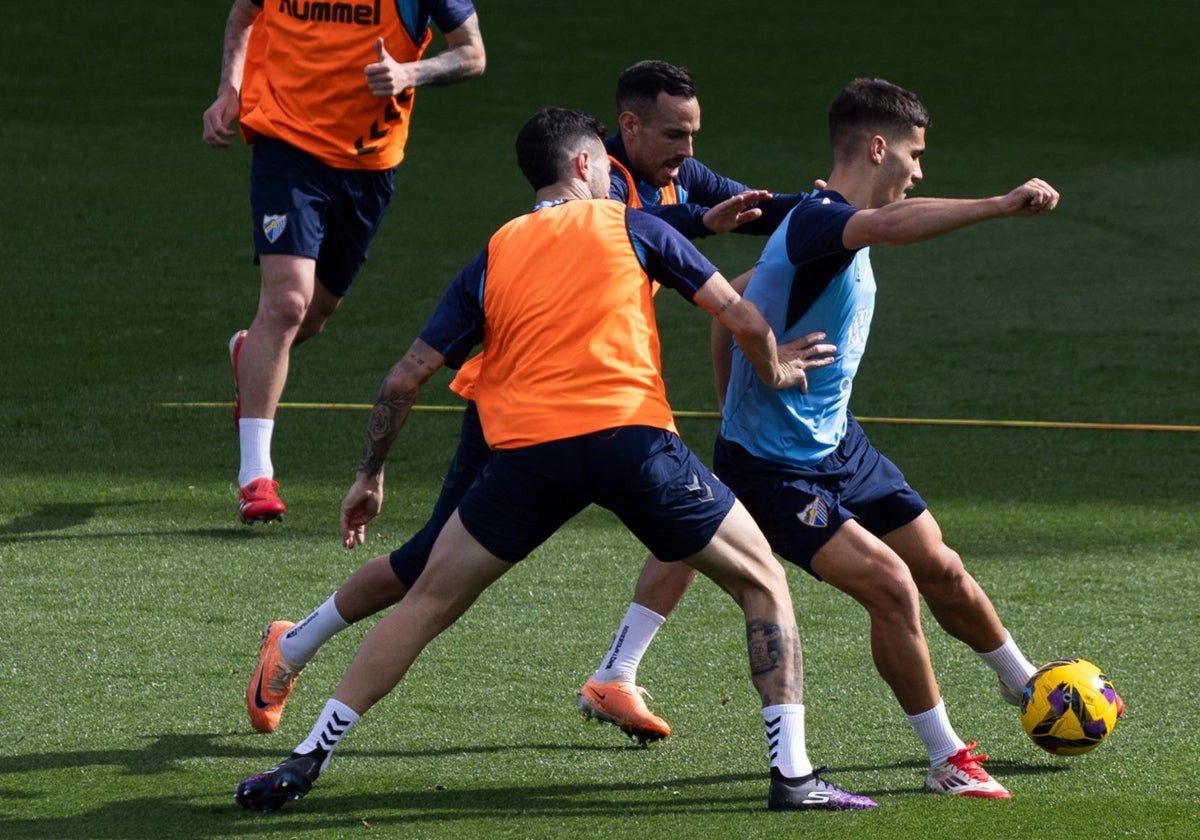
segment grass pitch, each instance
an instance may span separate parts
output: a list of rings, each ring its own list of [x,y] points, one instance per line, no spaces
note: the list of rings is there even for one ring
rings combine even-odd
[[[401,687],[360,723],[310,797],[277,816],[244,814],[231,803],[234,783],[276,761],[304,737],[366,628],[345,631],[305,670],[278,734],[254,735],[241,706],[263,623],[303,615],[367,557],[401,543],[424,521],[458,430],[455,414],[416,413],[393,452],[387,505],[364,552],[337,546],[337,504],[353,475],[366,418],[361,411],[282,412],[274,460],[291,511],[283,527],[247,529],[234,521],[236,443],[226,410],[162,408],[164,402],[216,402],[232,396],[224,343],[250,317],[258,294],[247,229],[245,148],[215,153],[200,142],[200,116],[214,92],[226,4],[129,3],[120,10],[68,0],[7,19],[0,61],[6,201],[0,203],[0,369],[0,835],[7,838],[686,837],[870,836],[1007,838],[1065,832],[1156,838],[1191,837],[1194,809],[1193,761],[1200,743],[1191,687],[1197,654],[1200,436],[1194,433],[867,425],[871,438],[907,471],[1031,658],[1083,655],[1105,667],[1130,707],[1111,740],[1089,755],[1057,760],[1027,742],[1014,711],[997,700],[990,671],[931,624],[926,628],[952,721],[992,756],[988,766],[1015,794],[1011,802],[968,802],[921,795],[923,752],[869,661],[862,610],[799,573],[791,578],[806,649],[809,750],[836,781],[881,802],[870,814],[766,813],[766,747],[745,668],[740,614],[714,586],[699,582],[661,632],[640,674],[676,734],[646,750],[574,713],[574,691],[600,657],[629,598],[644,551],[604,511],[588,511],[507,576],[420,659]],[[595,8],[515,0],[480,7],[490,63],[483,80],[418,93],[417,121],[394,207],[358,285],[326,334],[296,352],[286,400],[318,403],[369,403],[384,372],[414,336],[444,285],[498,225],[530,204],[510,151],[515,130],[534,109],[551,103],[591,109],[611,124],[615,74],[638,58],[659,57],[693,67],[705,115],[697,156],[722,173],[776,190],[802,189],[828,171],[823,111],[836,89],[854,75],[883,75],[918,92],[934,114],[920,195],[993,195],[1037,174],[1062,190],[1062,206],[1044,220],[995,222],[912,248],[875,250],[880,302],[853,406],[861,416],[1195,425],[1200,422],[1196,210],[1200,167],[1186,140],[1195,135],[1191,59],[1200,6],[1186,2],[815,4],[768,3],[746,10],[704,0],[677,7],[622,2]],[[660,304],[669,391],[677,409],[712,408],[701,313],[664,295]],[[700,245],[731,276],[752,263],[762,240],[729,236]],[[680,421],[685,438],[707,455],[716,424],[701,417]],[[426,400],[454,406],[439,379]]]

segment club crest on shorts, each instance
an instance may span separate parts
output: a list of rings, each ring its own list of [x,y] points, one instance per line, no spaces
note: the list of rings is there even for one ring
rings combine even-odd
[[[268,241],[273,244],[277,241],[284,231],[287,225],[287,218],[286,214],[274,214],[270,215],[264,215],[262,221],[262,228],[264,235]]]
[[[797,517],[801,523],[807,526],[821,528],[827,526],[828,522],[828,511],[824,500],[817,495],[805,508],[797,513]]]

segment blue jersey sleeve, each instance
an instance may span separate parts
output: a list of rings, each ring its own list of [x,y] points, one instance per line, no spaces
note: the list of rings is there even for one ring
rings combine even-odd
[[[692,239],[707,236],[712,233],[703,223],[703,215],[710,208],[734,196],[753,188],[719,174],[693,158],[688,158],[681,167],[677,180],[681,191],[680,202],[686,201],[687,212],[681,209],[672,215],[666,207],[660,217]],[[774,194],[772,198],[755,205],[764,212],[760,218],[735,228],[733,233],[762,236],[772,234],[791,210],[803,199],[804,194]]]
[[[836,192],[826,190],[804,195],[790,216],[786,233],[787,258],[794,265],[799,266],[832,258],[844,261],[852,254],[843,246],[843,231],[850,217],[858,211]]]
[[[696,239],[713,234],[703,223],[703,217],[708,208],[697,204],[687,203],[666,205],[646,206],[639,208],[643,212],[655,216],[679,232],[688,239]]]
[[[854,252],[846,250],[843,243],[843,232],[847,222],[857,209],[850,205],[836,192],[826,191],[807,194],[787,219],[782,250],[786,252],[785,258],[791,267],[790,291],[787,297],[787,309],[784,324],[788,328],[806,313],[832,281],[854,259]]]
[[[694,158],[686,158],[680,168],[676,179],[682,193],[679,200],[709,207],[751,188],[746,185],[718,174]]]
[[[733,232],[748,235],[768,236],[775,232],[791,210],[806,198],[806,194],[787,193],[789,194],[773,194],[771,198],[756,205],[762,211],[762,215],[757,219],[735,228]]]
[[[458,273],[447,289],[420,333],[419,338],[445,357],[447,367],[458,369],[467,358],[474,347],[482,342],[484,322],[483,307],[483,294],[488,254],[486,248]]]
[[[642,210],[631,210],[626,213],[627,225],[634,248],[649,277],[665,286],[675,289],[690,302],[697,291],[718,269],[687,240],[681,233],[655,216]]]
[[[419,4],[441,32],[450,32],[460,27],[475,11],[473,3],[469,0],[417,0]],[[399,2],[399,8],[403,9],[407,3]]]

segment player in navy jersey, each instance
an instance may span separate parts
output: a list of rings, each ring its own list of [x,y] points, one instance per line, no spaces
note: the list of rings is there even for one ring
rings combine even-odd
[[[719,330],[714,330],[714,370],[724,407],[713,467],[751,511],[778,555],[857,599],[869,613],[872,658],[928,752],[927,791],[983,798],[1009,798],[1009,792],[986,773],[972,743],[965,745],[950,725],[931,665],[920,619],[921,596],[945,631],[967,644],[998,674],[1002,698],[1014,705],[1034,668],[1016,646],[986,594],[943,539],[935,519],[899,470],[870,444],[848,409],[854,376],[866,347],[875,301],[875,279],[868,256],[871,244],[914,244],[989,219],[1036,216],[1054,209],[1060,196],[1048,183],[1034,178],[1003,196],[974,200],[903,198],[921,180],[928,112],[913,93],[880,79],[855,79],[831,103],[828,122],[834,161],[827,189],[814,191],[796,206],[769,239],[745,289],[783,340],[822,331],[837,348],[833,365],[813,370],[806,394],[794,389],[766,395],[747,378],[742,357]]]
[[[618,78],[616,97],[619,131],[604,141],[613,165],[610,196],[632,207],[650,210],[691,239],[731,231],[744,234],[769,235],[800,198],[795,194],[772,195],[716,173],[693,157],[693,142],[702,122],[699,102],[692,75],[688,69],[658,60],[645,60],[628,67]]]
[[[687,69],[663,61],[647,60],[632,65],[619,76],[616,95],[619,131],[605,140],[606,148],[613,163],[610,196],[657,215],[692,239],[727,231],[761,235],[770,234],[802,196],[757,190],[716,173],[693,157],[693,142],[701,124],[700,106],[693,78]],[[612,723],[644,743],[670,736],[669,722],[649,710],[634,677],[641,652],[649,645],[666,615],[683,597],[695,574],[677,564],[663,564],[652,556],[647,558],[635,587],[634,596],[607,653],[577,692],[577,705],[586,715]]]
[[[624,70],[618,80],[616,97],[620,130],[604,143],[613,163],[609,196],[662,218],[689,238],[735,230],[760,234],[770,233],[801,196],[793,194],[776,196],[721,176],[694,160],[692,137],[699,128],[699,104],[690,71],[661,61],[642,61]],[[298,674],[325,641],[346,627],[399,601],[413,584],[427,561],[433,542],[490,455],[474,404],[469,361],[451,387],[467,400],[459,442],[429,520],[413,538],[392,552],[368,560],[332,595],[298,624],[283,620],[272,621],[264,631],[259,660],[246,691],[247,713],[257,731],[274,731]],[[648,709],[637,686],[616,670],[600,669],[579,691],[579,705],[589,714],[613,723],[644,742],[669,736],[669,724]],[[669,611],[683,595],[692,579],[691,571],[678,572],[652,558],[644,565],[626,621],[625,637],[647,643],[661,620],[656,610]]]
[[[347,549],[364,543],[367,523],[382,509],[386,457],[422,388],[443,364],[458,365],[478,342],[485,346],[477,384],[478,407],[494,455],[436,539],[428,564],[406,597],[371,629],[309,734],[284,761],[237,784],[234,800],[244,808],[271,812],[307,794],[352,726],[397,685],[429,642],[463,615],[480,594],[584,508],[594,503],[609,509],[651,550],[667,560],[694,565],[732,596],[744,614],[750,678],[762,701],[762,716],[770,748],[770,810],[857,810],[877,807],[870,798],[849,793],[821,778],[807,754],[801,700],[802,670],[800,642],[785,574],[745,508],[678,438],[663,382],[653,298],[654,283],[669,287],[724,324],[767,383],[776,388],[805,387],[806,368],[829,363],[828,356],[784,358],[763,318],[687,240],[665,223],[606,198],[609,168],[598,120],[580,112],[548,107],[528,121],[516,139],[518,164],[535,191],[535,211],[510,221],[491,237],[486,248],[450,285],[419,337],[386,376],[378,391],[355,480],[342,503],[341,534]],[[563,285],[589,291],[566,296]]]

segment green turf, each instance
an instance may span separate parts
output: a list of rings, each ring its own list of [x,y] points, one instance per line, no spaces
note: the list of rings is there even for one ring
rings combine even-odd
[[[362,411],[283,412],[274,457],[291,511],[284,527],[247,529],[234,522],[236,443],[226,410],[161,408],[163,402],[214,402],[231,396],[224,341],[249,319],[258,293],[247,228],[245,148],[215,153],[200,142],[200,116],[214,92],[226,4],[129,3],[119,8],[73,0],[9,10],[0,43],[4,201],[0,202],[0,667],[0,836],[7,838],[645,837],[1019,837],[1050,834],[1184,838],[1194,834],[1193,758],[1200,746],[1191,688],[1197,657],[1200,434],[868,425],[870,436],[905,469],[1033,659],[1086,655],[1107,669],[1131,709],[1108,744],[1069,761],[1037,752],[994,692],[994,678],[968,651],[927,627],[948,709],[962,735],[979,739],[1012,802],[969,802],[921,796],[922,751],[869,662],[862,610],[800,574],[791,575],[806,648],[809,751],[840,783],[878,798],[881,808],[868,814],[773,815],[765,811],[766,746],[745,667],[740,614],[711,584],[697,584],[651,648],[640,675],[676,734],[645,751],[573,713],[574,690],[596,663],[628,601],[643,551],[605,512],[587,512],[500,583],[421,658],[403,685],[356,728],[313,793],[289,812],[264,818],[233,807],[233,783],[275,761],[303,738],[366,627],[339,635],[305,673],[278,734],[253,735],[241,706],[262,623],[311,609],[365,558],[402,542],[424,521],[457,433],[455,414],[415,414],[392,455],[388,502],[365,550],[347,553],[336,544],[336,506],[353,473],[366,420]],[[481,81],[418,93],[417,121],[392,212],[356,289],[325,335],[296,352],[287,400],[368,403],[383,373],[410,341],[447,282],[495,227],[530,204],[511,154],[514,131],[540,105],[588,107],[610,123],[615,73],[636,59],[659,56],[694,68],[705,113],[698,156],[722,173],[778,190],[801,189],[828,171],[823,111],[834,91],[852,75],[882,75],[918,91],[934,114],[920,195],[968,196],[1001,192],[1035,174],[1060,187],[1063,204],[1048,218],[993,223],[918,247],[875,250],[880,303],[853,404],[861,416],[1179,424],[1200,423],[1196,314],[1200,313],[1194,48],[1200,4],[1185,2],[931,3],[601,4],[509,0],[481,6],[490,67]],[[669,390],[677,409],[712,409],[703,316],[664,294],[660,303]],[[762,240],[727,236],[701,245],[732,276],[752,263]],[[691,418],[680,429],[706,458],[716,425]],[[427,401],[454,406],[441,377]]]

